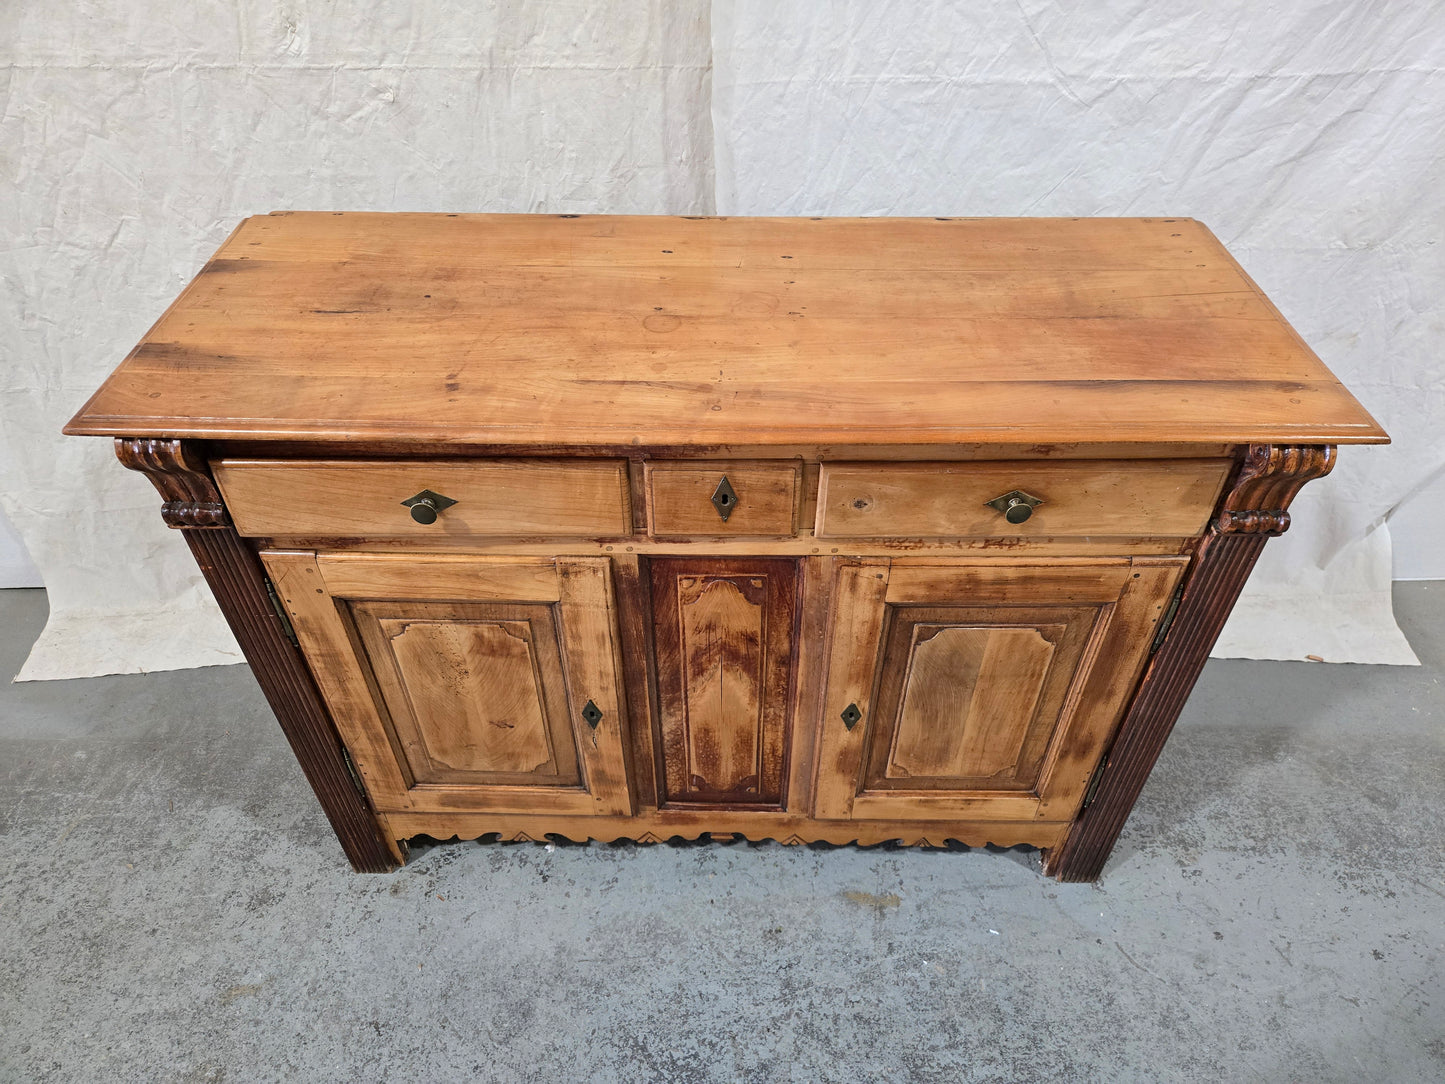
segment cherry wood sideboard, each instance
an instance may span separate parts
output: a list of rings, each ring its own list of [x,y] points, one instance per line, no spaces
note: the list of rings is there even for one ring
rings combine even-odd
[[[413,836],[656,840],[721,834],[757,840],[1038,846],[1049,875],[1096,879],[1265,540],[1287,529],[1292,496],[1333,467],[1337,445],[1388,440],[1203,225],[1190,219],[792,219],[284,212],[245,220],[65,430],[115,438],[119,459],[155,482],[166,522],[183,532],[355,869],[394,869]]]

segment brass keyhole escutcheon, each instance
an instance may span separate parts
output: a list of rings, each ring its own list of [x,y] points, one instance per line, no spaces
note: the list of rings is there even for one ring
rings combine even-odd
[[[411,518],[418,524],[427,525],[435,523],[440,513],[458,502],[441,494],[426,489],[400,503],[410,509]]]
[[[1034,497],[1022,491],[1015,490],[985,502],[986,506],[991,507],[1003,514],[1006,521],[1011,524],[1018,525],[1027,521],[1031,516],[1035,507],[1045,502],[1040,498]]]
[[[711,502],[714,506],[722,520],[726,522],[739,502],[739,498],[725,474],[721,479],[711,498]]]

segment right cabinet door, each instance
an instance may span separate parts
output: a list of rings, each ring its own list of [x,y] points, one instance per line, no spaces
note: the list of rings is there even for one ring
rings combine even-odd
[[[1137,681],[1155,633],[1188,559],[1183,557],[1012,560],[986,559],[925,563],[905,560],[838,560],[833,575],[828,658],[819,729],[815,816],[825,819],[894,820],[1070,820],[1083,800],[1089,780]]]

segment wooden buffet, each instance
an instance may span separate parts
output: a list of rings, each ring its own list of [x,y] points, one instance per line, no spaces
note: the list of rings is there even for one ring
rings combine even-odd
[[[1203,225],[1190,219],[792,219],[284,212],[245,220],[65,430],[114,437],[120,460],[156,483],[166,523],[183,531],[355,869],[383,872],[404,861],[410,837],[641,840],[728,834],[793,842],[1035,845],[1060,879],[1096,879],[1266,538],[1287,529],[1291,497],[1334,465],[1337,445],[1388,440]]]

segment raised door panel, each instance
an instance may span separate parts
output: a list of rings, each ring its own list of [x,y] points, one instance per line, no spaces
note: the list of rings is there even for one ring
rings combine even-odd
[[[1096,607],[1014,607],[1006,617],[994,609],[965,606],[901,606],[892,607],[883,649],[874,719],[869,728],[864,793],[921,790],[962,792],[985,790],[1028,791],[1037,781],[1049,737],[1062,709],[1072,676],[1100,613]]]
[[[797,582],[796,563],[788,559],[655,559],[650,562],[659,702],[658,741],[662,762],[663,806],[698,804],[778,808],[784,803]]]
[[[543,604],[411,603],[357,601],[350,608],[413,779],[420,783],[543,785],[575,786],[579,783],[578,750],[568,719],[565,681],[552,607]]]
[[[926,819],[970,816],[998,820],[1071,818],[1137,677],[1154,626],[1182,569],[1184,558],[1047,562],[980,561],[927,565],[899,561],[839,562],[829,671],[820,726],[816,815],[828,818]]]
[[[633,811],[627,781],[614,600],[607,558],[527,559],[315,554],[273,551],[261,554],[374,804],[381,812],[478,811],[616,815]]]
[[[1055,647],[1043,629],[994,629],[938,624],[914,627],[894,738],[882,773],[885,779],[929,780],[951,785],[954,780],[977,778],[1018,785],[1020,763]],[[937,717],[955,718],[957,725],[945,732],[950,740],[938,742],[930,722]]]
[[[868,776],[869,789],[897,787],[960,788],[972,783],[1015,788],[1029,786],[1041,760],[1040,719],[1057,712],[1067,683],[1058,678],[1067,668],[1066,661],[1054,666],[1057,642],[1078,627],[1061,624],[1013,627],[990,627],[987,615],[971,616],[934,607],[925,620],[916,612],[901,614],[892,624],[882,667],[885,685],[878,710],[890,719],[875,729]],[[1071,647],[1080,646],[1081,636],[1073,635]]]

